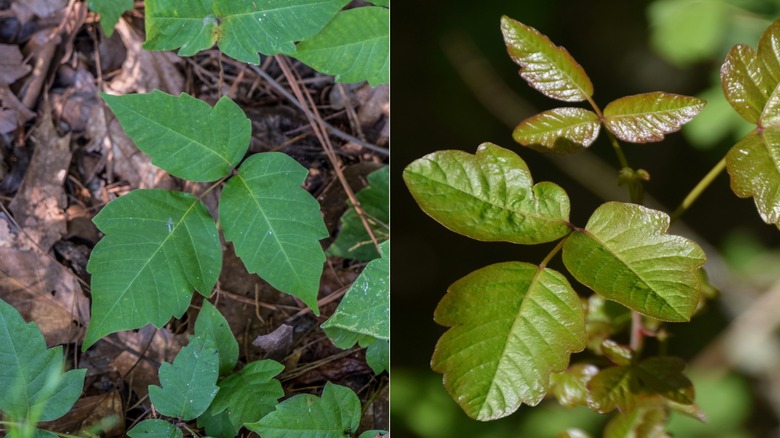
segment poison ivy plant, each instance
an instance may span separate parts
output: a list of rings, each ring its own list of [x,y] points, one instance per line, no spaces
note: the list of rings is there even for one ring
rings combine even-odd
[[[114,28],[123,13],[133,9],[134,4],[132,0],[89,0],[88,5],[89,9],[94,12],[100,14],[100,24],[105,34],[110,37],[113,34]]]

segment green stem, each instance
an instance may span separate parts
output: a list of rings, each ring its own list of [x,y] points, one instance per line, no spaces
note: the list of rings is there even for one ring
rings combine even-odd
[[[557,244],[551,251],[543,260],[539,265],[543,270],[553,257],[559,252],[560,252],[567,238],[572,234],[570,233],[560,240]]]
[[[703,192],[726,167],[725,157],[715,165],[689,193],[684,199],[680,205],[671,215],[671,222],[675,221],[684,214]]]
[[[617,139],[610,131],[605,129],[608,136],[622,168],[628,168],[630,167]],[[603,125],[604,116],[600,109],[589,95],[585,97],[589,103]]]

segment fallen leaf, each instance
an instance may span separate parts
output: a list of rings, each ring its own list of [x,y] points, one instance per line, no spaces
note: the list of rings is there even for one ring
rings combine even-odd
[[[29,65],[23,64],[23,58],[18,46],[12,45],[0,44],[0,84],[9,85],[13,83],[18,79],[30,72],[31,68]]]
[[[16,0],[11,5],[11,9],[22,24],[26,23],[28,21],[34,16],[45,18],[49,17],[59,10],[65,7],[67,0]]]
[[[260,348],[266,352],[266,357],[270,359],[279,360],[283,359],[289,352],[293,341],[293,327],[286,324],[282,324],[272,332],[265,335],[259,335],[252,341],[252,345]]]
[[[54,421],[40,423],[39,427],[46,430],[73,434],[93,426],[100,425],[99,435],[105,438],[121,436],[125,428],[124,409],[121,396],[118,390],[114,390],[108,393],[80,398],[66,415]]]
[[[8,87],[9,86],[0,83],[0,133],[8,133],[17,129],[17,127],[32,119],[36,115],[30,109],[26,107]]]

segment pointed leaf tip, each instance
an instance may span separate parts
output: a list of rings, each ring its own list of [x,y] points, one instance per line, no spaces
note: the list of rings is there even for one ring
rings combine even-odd
[[[559,100],[572,102],[585,100],[593,94],[593,85],[584,70],[574,59],[565,48],[557,46],[550,41],[547,37],[535,29],[504,15],[501,19],[501,28],[507,50],[510,57],[515,63],[521,66],[520,74],[531,86],[546,96]]]
[[[615,136],[624,141],[635,143],[657,142],[663,140],[665,134],[676,132],[700,112],[704,107],[706,102],[699,98],[661,92],[652,92],[620,98],[608,104],[603,111],[605,125]]]
[[[600,122],[597,115],[593,112],[582,108],[557,108],[540,113],[526,120],[516,127],[513,133],[514,140],[522,145],[544,152],[551,151],[560,154],[569,154],[578,152],[592,144],[596,139],[600,130]]]

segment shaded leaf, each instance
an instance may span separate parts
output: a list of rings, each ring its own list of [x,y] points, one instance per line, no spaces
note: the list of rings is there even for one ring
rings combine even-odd
[[[540,151],[551,151],[561,154],[566,154],[578,152],[592,144],[598,136],[600,128],[600,121],[594,112],[580,108],[556,108],[541,113],[526,120],[517,126],[513,132],[513,137],[516,142]]]
[[[432,369],[444,374],[444,384],[450,394],[470,417],[483,421],[504,417],[514,412],[522,403],[537,405],[546,394],[552,372],[562,371],[568,364],[570,353],[582,350],[585,346],[584,313],[578,297],[563,275],[552,270],[520,262],[509,262],[491,265],[473,272],[450,286],[447,293],[437,307],[434,316],[436,322],[450,328],[438,341],[432,360]]]
[[[603,110],[605,127],[623,141],[637,143],[655,142],[663,140],[665,134],[675,132],[702,110],[706,102],[698,98],[661,92],[652,92],[620,98],[611,102]]]
[[[209,336],[194,336],[188,345],[182,348],[172,364],[165,362],[160,365],[159,374],[161,386],[149,385],[149,397],[156,410],[164,415],[181,419],[186,421],[196,418],[206,411],[219,389],[216,385],[219,369],[219,357],[213,338]]]
[[[361,415],[361,408],[360,401],[354,392],[349,388],[326,382],[321,398],[310,394],[300,394],[292,397],[277,405],[275,410],[256,423],[246,424],[247,428],[259,434],[264,438],[284,438],[292,436],[308,436],[322,438],[340,438],[350,436],[359,426]]]
[[[761,218],[767,223],[774,224],[780,229],[780,128],[765,128],[760,134],[755,131],[744,138],[729,151],[726,156],[727,169],[730,176],[731,188],[737,196],[744,198],[752,196]]]
[[[294,56],[308,65],[321,72],[335,76],[335,81],[350,83],[368,81],[370,85],[375,87],[383,83],[389,83],[390,52],[389,27],[390,16],[388,9],[381,7],[359,7],[340,12],[318,33],[312,37],[303,41],[297,46]]]
[[[613,301],[607,300],[599,294],[592,294],[588,299],[586,322],[586,329],[588,336],[588,348],[598,354],[603,354],[601,347],[603,341],[609,338],[613,335],[621,332],[628,327],[631,322],[631,313],[629,309],[624,306]]]
[[[224,375],[230,373],[236,364],[239,355],[238,344],[233,334],[227,321],[217,308],[208,301],[204,300],[202,306],[195,323],[194,335],[203,337],[208,336],[212,337],[219,354],[219,374]]]
[[[587,387],[587,382],[599,372],[599,368],[593,364],[585,363],[579,363],[571,366],[565,371],[561,373],[553,373],[551,376],[551,391],[560,404],[567,407],[586,406],[589,395]]]
[[[509,56],[517,64],[521,66],[520,75],[532,87],[549,97],[565,101],[584,101],[593,94],[593,85],[584,70],[571,56],[565,48],[554,45],[547,37],[535,29],[503,15],[501,19],[501,29]]]
[[[610,339],[605,339],[602,343],[602,352],[606,358],[615,364],[620,365],[628,365],[634,361],[634,352],[628,346],[622,345]]]
[[[736,45],[728,53],[724,62],[721,67],[721,81],[724,95],[733,108],[746,120],[752,123],[757,123],[768,98],[767,86],[758,66],[759,64],[755,51],[747,45]]]
[[[579,229],[569,236],[563,247],[563,261],[569,271],[580,282],[606,298],[620,303],[640,313],[660,320],[677,322],[689,320],[696,308],[700,292],[700,283],[696,271],[705,261],[704,251],[691,240],[678,236],[665,234],[669,224],[669,217],[665,213],[634,204],[608,202],[596,209],[584,229]]]
[[[156,90],[149,94],[134,94],[119,96],[101,95],[117,117],[124,130],[140,149],[152,158],[152,162],[175,176],[192,181],[212,181],[228,175],[244,155],[248,147],[251,133],[251,123],[239,106],[227,97],[222,97],[213,108],[205,102],[184,93],[177,97]]]
[[[234,428],[226,411],[222,411],[217,414],[212,414],[210,407],[207,411],[197,418],[197,426],[204,429],[209,437],[220,438],[233,438],[238,435],[239,429]]]
[[[132,10],[134,6],[133,0],[89,0],[88,5],[89,9],[94,12],[100,14],[100,24],[107,37],[109,37],[113,34],[115,26],[124,12]]]
[[[0,300],[0,389],[0,411],[8,421],[21,422],[30,421],[34,422],[54,420],[66,414],[81,394],[87,369],[71,370],[63,373],[64,359],[62,346],[47,349],[43,336],[34,322],[27,323],[15,309],[4,301]]]
[[[435,152],[413,162],[404,170],[403,177],[408,188],[423,211],[450,230],[474,239],[484,241],[504,241],[523,244],[533,244],[553,241],[569,233],[569,200],[565,191],[555,183],[543,182],[534,185],[530,172],[524,161],[515,153],[490,143],[483,143],[477,150],[476,155],[454,150]]]
[[[390,349],[389,340],[383,340],[377,339],[367,346],[365,355],[367,363],[375,374],[379,374],[390,369]]]
[[[604,433],[604,438],[624,438],[628,437],[647,438],[666,438],[670,436],[666,432],[666,425],[668,414],[666,407],[660,403],[644,403],[627,412],[621,413],[611,419],[605,428]]]
[[[378,438],[383,437],[389,434],[387,431],[377,430],[370,430],[368,431],[362,432],[358,438]]]
[[[241,259],[249,272],[256,273],[278,290],[299,297],[318,315],[317,296],[325,256],[318,240],[328,236],[318,203],[301,185],[306,178],[307,170],[284,153],[268,152],[253,155],[243,162],[237,174],[225,183],[220,203],[219,215],[226,239],[234,243],[236,253]]]
[[[172,317],[180,317],[187,309],[194,289],[205,295],[210,293],[219,275],[222,259],[222,248],[215,223],[203,204],[190,194],[160,190],[135,190],[109,203],[93,220],[105,236],[93,249],[86,269],[92,274],[92,317],[82,349],[86,349],[100,338],[114,332],[139,328],[151,323],[160,328]]]
[[[178,55],[183,56],[191,56],[216,44],[218,20],[213,11],[213,0],[201,0],[186,2],[182,2],[175,0],[150,0],[145,2],[145,20],[146,40],[143,47],[148,50],[173,50],[179,48]]]
[[[182,431],[175,425],[166,421],[158,419],[148,419],[139,423],[126,433],[132,438],[182,438],[183,436]]]

